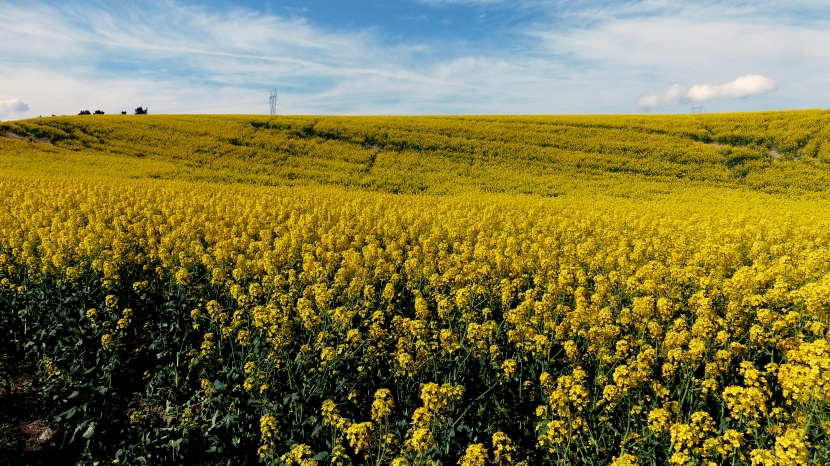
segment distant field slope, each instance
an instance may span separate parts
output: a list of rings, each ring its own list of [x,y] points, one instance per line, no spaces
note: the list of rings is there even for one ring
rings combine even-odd
[[[520,193],[556,196],[587,184],[598,190],[620,190],[618,184],[645,179],[670,186],[682,182],[700,182],[722,186],[741,186],[766,192],[823,191],[830,187],[830,111],[811,110],[755,113],[675,115],[362,117],[280,116],[140,116],[104,115],[43,118],[0,124],[3,152],[55,159],[55,171],[77,170],[77,163],[90,165],[95,172],[117,169],[117,173],[135,177],[172,178],[271,185],[333,184],[387,192],[440,194],[472,191]],[[74,168],[62,166],[60,161],[73,161]],[[12,163],[8,157],[0,163]]]

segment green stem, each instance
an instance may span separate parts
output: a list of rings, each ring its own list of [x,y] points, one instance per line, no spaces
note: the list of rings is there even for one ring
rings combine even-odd
[[[468,403],[467,407],[455,421],[451,426],[451,428],[455,428],[456,425],[476,403]],[[496,383],[474,400],[475,401],[479,401],[497,386],[500,384]]]

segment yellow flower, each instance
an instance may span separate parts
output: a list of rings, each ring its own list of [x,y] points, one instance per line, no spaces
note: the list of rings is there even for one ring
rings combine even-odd
[[[460,347],[458,336],[450,329],[441,329],[439,337],[441,344],[442,351],[449,353],[457,351]]]
[[[129,325],[131,320],[127,317],[123,317],[118,320],[116,324],[116,328],[119,330],[125,330]]]
[[[277,438],[279,431],[277,427],[277,421],[276,417],[270,414],[267,414],[260,417],[260,425],[261,435],[263,440],[269,440]]]
[[[615,354],[618,359],[624,359],[628,354],[630,347],[629,341],[622,339],[624,340],[618,340],[615,345]]]
[[[501,367],[504,373],[505,379],[512,379],[516,372],[518,364],[514,359],[508,359],[503,362]]]
[[[249,391],[253,390],[254,386],[255,386],[256,380],[250,377],[247,377],[243,383],[243,386],[244,390]]]
[[[203,340],[204,340],[200,347],[201,351],[201,355],[206,358],[211,357],[215,349],[215,343],[212,341],[214,337],[213,333],[209,332],[204,335]]]
[[[493,434],[492,439],[492,445],[497,461],[501,464],[508,464],[512,463],[512,456],[515,452],[516,448],[510,438],[503,432],[500,431]]]
[[[693,464],[691,456],[685,451],[675,451],[669,459],[669,464],[679,466],[686,466],[690,464]]]
[[[617,385],[610,384],[603,387],[603,394],[602,401],[608,403],[613,404],[619,401],[622,392]]]
[[[349,464],[349,458],[347,454],[346,449],[341,445],[336,445],[331,452],[331,464],[334,466],[339,466]]]
[[[382,419],[389,415],[394,405],[390,390],[386,389],[380,389],[375,392],[374,399],[372,406],[371,416],[374,421],[380,423]]]
[[[371,422],[364,422],[362,423],[354,423],[346,428],[346,435],[350,445],[354,448],[356,453],[364,452],[367,453],[371,447],[374,431],[374,424]]]
[[[746,388],[738,386],[729,386],[724,389],[722,396],[734,419],[754,419],[766,415],[767,411],[766,401],[767,397],[764,391],[757,387],[752,387]]]
[[[58,368],[56,363],[51,359],[44,359],[44,369],[46,373],[47,377],[52,377],[60,372]]]
[[[245,347],[250,345],[251,344],[250,339],[250,333],[247,329],[243,329],[238,332],[236,340],[239,344],[240,346]]]
[[[788,429],[783,435],[776,438],[775,447],[775,457],[777,465],[786,466],[794,466],[807,464],[809,444],[803,440],[803,431],[800,429]]]
[[[630,454],[626,453],[612,459],[611,466],[636,466],[639,464],[637,456]]]
[[[679,453],[683,452],[697,444],[699,440],[694,428],[687,424],[681,423],[676,423],[671,426],[670,430],[672,443],[674,447],[674,451]]]
[[[140,294],[141,294],[145,293],[149,286],[149,282],[147,281],[140,281],[138,282],[134,282],[132,286],[133,289],[135,293]]]
[[[288,453],[280,457],[281,461],[288,466],[291,466],[295,464],[301,466],[317,466],[317,461],[312,458],[306,458],[309,457],[314,457],[314,452],[308,445],[302,444],[295,444]]]
[[[102,346],[105,350],[109,350],[114,340],[114,336],[108,333],[103,335],[102,334],[101,340]]]
[[[742,432],[732,429],[727,429],[722,436],[722,442],[725,450],[728,452],[740,450],[744,443],[743,434]]]
[[[116,308],[118,303],[118,298],[114,295],[107,295],[105,298],[105,304],[106,308],[111,310]]]
[[[577,360],[579,356],[579,351],[576,343],[572,340],[568,340],[563,343],[563,348],[568,358],[572,360]]]
[[[477,443],[468,446],[463,457],[459,459],[458,464],[462,466],[486,466],[488,459],[488,455],[486,447],[483,444]]]
[[[776,462],[775,457],[771,451],[766,449],[753,449],[750,453],[750,458],[752,466],[775,466]]]
[[[209,316],[216,321],[221,323],[227,320],[227,314],[223,312],[221,305],[215,300],[211,300],[206,303],[205,306]]]
[[[332,399],[328,399],[323,402],[321,410],[321,415],[323,419],[323,425],[335,427],[339,429],[347,429],[352,424],[349,420],[341,416],[336,404]]]

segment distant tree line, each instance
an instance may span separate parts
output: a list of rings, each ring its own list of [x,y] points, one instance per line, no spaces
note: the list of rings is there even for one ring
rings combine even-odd
[[[93,113],[88,110],[81,110],[78,115],[89,115],[93,114],[98,115],[102,115],[106,113],[101,110],[95,110]],[[143,115],[148,114],[148,108],[137,107],[134,112],[137,115]],[[126,111],[122,111],[121,114],[126,116],[127,112]]]

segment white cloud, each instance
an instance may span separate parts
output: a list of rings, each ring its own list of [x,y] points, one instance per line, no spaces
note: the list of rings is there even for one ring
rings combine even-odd
[[[758,95],[767,94],[777,89],[777,83],[772,79],[759,75],[746,75],[724,84],[712,86],[710,85],[695,85],[688,92],[687,97],[696,102],[700,102],[715,99],[735,99]]]
[[[69,53],[59,56],[50,50],[48,58],[31,49],[25,57],[19,55],[13,71],[0,60],[0,88],[26,97],[32,107],[30,114],[74,114],[83,109],[100,109],[111,113],[146,105],[152,113],[267,113],[268,91],[277,86],[280,96],[278,112],[368,114],[553,112],[565,108],[566,100],[547,92],[557,80],[538,73],[555,68],[541,60],[512,60],[486,55],[449,57],[445,59],[412,59],[429,55],[432,45],[421,43],[383,44],[369,31],[331,31],[316,27],[303,19],[261,15],[242,10],[222,14],[169,2],[163,5],[174,10],[155,16],[149,23],[130,10],[88,8],[52,9],[41,6],[30,11],[11,7],[20,23],[43,19],[53,37],[63,38],[56,46]],[[27,31],[0,20],[0,28],[19,42],[27,39]],[[13,53],[12,41],[0,42],[0,56]],[[130,71],[108,72],[107,62],[114,62]]]
[[[0,90],[25,97],[33,106],[32,114],[73,114],[85,108],[103,108],[108,111],[130,110],[141,103],[156,112],[194,111],[199,112],[260,112],[267,109],[267,91],[277,86],[283,94],[292,93],[305,96],[322,93],[343,82],[352,81],[360,82],[371,76],[410,80],[423,78],[406,64],[413,53],[423,53],[423,48],[380,44],[372,34],[364,31],[333,31],[313,26],[303,19],[259,14],[247,10],[217,11],[184,6],[174,1],[148,2],[136,8],[117,3],[105,8],[71,3],[56,6],[34,1],[24,7],[0,1],[4,13],[0,20]],[[255,103],[260,92],[262,104]]]
[[[670,83],[724,83],[751,70],[761,76],[775,76],[783,90],[765,94],[763,82],[740,82],[679,89],[680,85],[644,95],[636,102],[640,108],[670,108],[671,103],[705,96],[722,104],[721,110],[830,106],[824,89],[830,80],[830,47],[830,22],[817,16],[800,24],[781,11],[771,15],[770,0],[758,0],[758,5],[743,0],[729,5],[703,0],[692,6],[664,0],[562,2],[558,0],[412,0],[435,4],[450,3],[487,5],[509,13],[534,8],[534,15],[515,15],[538,20],[516,22],[510,31],[497,31],[505,39],[499,47],[457,49],[435,40],[408,41],[404,31],[390,43],[378,29],[325,28],[299,16],[265,15],[244,9],[214,10],[175,0],[151,0],[135,3],[30,0],[26,2],[0,1],[0,90],[7,96],[19,97],[31,106],[28,111],[15,114],[15,118],[51,114],[74,114],[83,109],[117,112],[147,105],[152,113],[267,113],[269,90],[279,89],[278,111],[289,113],[618,113],[636,110],[632,97]],[[735,95],[760,96],[736,101]]]
[[[530,36],[538,41],[540,53],[572,65],[566,73],[583,75],[586,89],[616,88],[617,92],[610,93],[618,109],[636,109],[634,98],[645,90],[663,89],[669,83],[713,83],[726,82],[751,71],[762,76],[773,76],[781,86],[779,92],[763,94],[757,98],[740,100],[730,99],[712,100],[711,110],[722,111],[830,107],[830,99],[825,90],[830,74],[825,64],[830,62],[830,48],[820,45],[830,43],[830,19],[825,15],[795,17],[800,6],[765,10],[770,1],[760,0],[759,6],[746,1],[727,5],[720,2],[697,2],[693,5],[654,0],[583,11],[569,11],[573,18],[551,26],[540,22],[525,29]],[[642,96],[642,103],[661,102],[660,97],[669,99],[672,93],[667,89]],[[584,99],[590,99],[590,93],[582,91]]]
[[[29,105],[17,98],[0,101],[0,118],[4,118],[10,116],[14,114],[21,113],[25,112],[29,110]]]
[[[686,92],[686,89],[683,85],[675,84],[662,91],[658,92],[652,92],[642,96],[637,99],[637,107],[644,109],[650,109],[678,103],[684,96]]]
[[[658,107],[663,107],[686,102],[694,102],[698,103],[715,99],[738,99],[766,94],[775,91],[778,87],[776,81],[764,76],[753,74],[749,74],[738,78],[732,81],[718,85],[698,84],[693,86],[687,91],[685,85],[675,84],[662,91],[649,93],[637,98],[637,108],[648,110]]]

